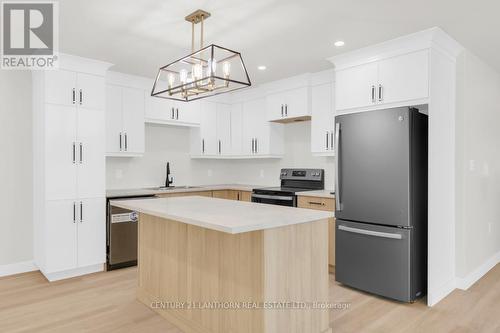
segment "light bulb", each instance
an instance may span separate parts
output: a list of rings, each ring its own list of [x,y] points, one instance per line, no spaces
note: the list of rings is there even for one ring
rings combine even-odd
[[[174,74],[170,73],[169,72],[168,79],[169,87],[170,89],[173,85],[175,81],[175,78]]]
[[[230,68],[231,66],[229,62],[225,61],[223,64],[223,73],[226,78],[229,77],[230,73]]]
[[[180,82],[181,80],[182,84],[185,84],[186,82],[188,73],[187,72],[185,69],[181,69],[183,70],[180,70],[179,74],[180,78]]]
[[[201,64],[195,64],[193,67],[193,75],[195,80],[201,79],[203,75],[203,68]]]
[[[214,75],[215,74],[217,66],[217,61],[214,59],[209,59],[208,61],[207,72],[207,76],[211,76],[213,71]]]

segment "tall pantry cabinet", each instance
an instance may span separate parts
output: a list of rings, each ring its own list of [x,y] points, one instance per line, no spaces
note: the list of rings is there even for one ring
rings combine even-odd
[[[34,249],[35,263],[48,280],[52,281],[102,270],[106,260],[105,221],[106,215],[105,182],[105,73],[111,64],[61,54],[59,70],[33,71],[33,134],[34,154],[33,158],[34,172]]]

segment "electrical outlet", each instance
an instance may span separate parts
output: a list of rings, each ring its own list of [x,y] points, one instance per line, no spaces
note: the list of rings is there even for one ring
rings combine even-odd
[[[207,175],[208,177],[212,177],[213,175],[213,173],[211,169],[208,169],[207,171]]]
[[[115,172],[115,178],[118,179],[122,179],[123,177],[123,170],[121,169],[117,169]]]

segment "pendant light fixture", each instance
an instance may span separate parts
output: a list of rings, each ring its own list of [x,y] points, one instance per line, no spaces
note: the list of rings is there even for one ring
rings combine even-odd
[[[223,93],[251,86],[250,79],[240,53],[214,44],[203,47],[204,37],[204,21],[211,15],[207,11],[198,10],[184,18],[192,24],[191,54],[160,68],[156,77],[151,96],[182,101],[190,101]],[[195,51],[195,24],[200,24],[200,49]]]

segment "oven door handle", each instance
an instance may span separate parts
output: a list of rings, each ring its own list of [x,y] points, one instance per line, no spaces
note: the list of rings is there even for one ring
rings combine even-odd
[[[293,201],[294,199],[294,197],[290,196],[276,196],[272,195],[256,194],[252,194],[252,198],[267,199],[277,200],[288,201]]]

